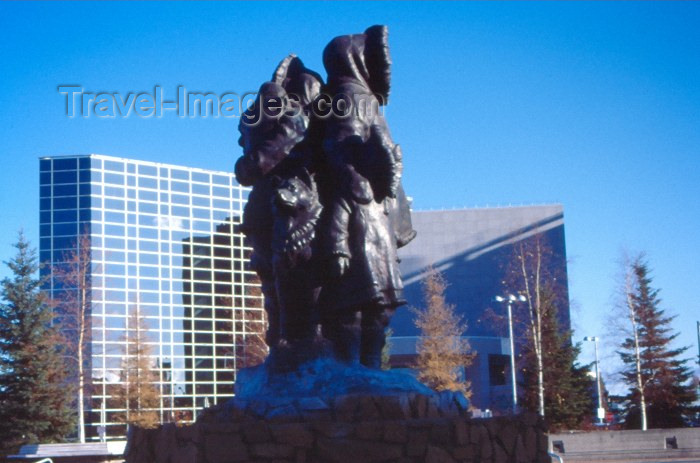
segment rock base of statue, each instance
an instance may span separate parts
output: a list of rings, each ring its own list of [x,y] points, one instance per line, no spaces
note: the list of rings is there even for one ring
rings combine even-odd
[[[346,366],[326,356],[307,361],[293,372],[278,372],[269,364],[239,371],[236,398],[205,410],[193,425],[181,426],[169,424],[150,430],[133,428],[130,432],[125,461],[132,463],[327,462],[349,463],[366,462],[444,462],[531,463],[548,462],[547,441],[541,421],[534,415],[480,419],[470,419],[468,400],[461,394],[450,392],[435,393],[407,374],[394,371],[373,371],[360,366]]]
[[[314,355],[308,354],[309,349],[304,349],[305,355],[300,362],[298,358],[290,359],[290,355],[298,356],[299,349],[289,350],[280,349],[272,353],[264,363],[258,366],[239,370],[236,380],[235,391],[236,397],[228,404],[233,405],[249,400],[273,404],[290,402],[296,399],[316,397],[324,399],[331,399],[340,395],[357,394],[389,395],[396,393],[415,393],[432,396],[433,391],[421,383],[413,376],[405,372],[396,370],[373,370],[358,364],[349,364],[337,361],[330,353],[326,346],[317,344],[313,349]],[[468,408],[468,401],[464,399],[464,408]]]

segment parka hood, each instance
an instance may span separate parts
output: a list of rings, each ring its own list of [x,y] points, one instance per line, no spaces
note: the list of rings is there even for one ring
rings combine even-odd
[[[379,98],[381,104],[387,104],[390,88],[390,73],[391,61],[388,45],[388,27],[376,25],[369,28],[362,34],[345,35],[334,38],[325,48],[323,54],[323,62],[328,74],[328,85],[331,90],[345,83],[356,83],[365,87]]]
[[[239,144],[243,149],[244,154],[238,160],[235,168],[236,178],[241,185],[248,186],[253,185],[258,179],[267,174],[288,156],[295,146],[303,140],[310,122],[310,115],[304,110],[318,95],[323,82],[318,74],[306,68],[301,60],[295,55],[290,55],[281,61],[272,76],[272,80],[262,84],[253,105],[244,112],[239,122]],[[288,104],[302,105],[296,109],[286,106]],[[289,100],[291,95],[296,96],[295,100]]]

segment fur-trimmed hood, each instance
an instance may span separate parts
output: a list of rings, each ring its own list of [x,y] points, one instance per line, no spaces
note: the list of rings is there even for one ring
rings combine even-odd
[[[243,155],[238,160],[235,168],[236,178],[241,185],[249,186],[254,184],[257,180],[271,171],[289,155],[296,145],[303,141],[310,123],[307,107],[319,94],[323,82],[318,74],[306,68],[301,60],[295,55],[289,55],[278,66],[273,74],[272,80],[262,84],[253,106],[245,111],[239,122],[239,144],[243,149]],[[267,105],[272,98],[276,101],[275,105],[300,104],[300,110],[288,112],[289,107],[284,106],[280,112]]]
[[[391,61],[388,45],[388,27],[380,25],[376,25],[369,28],[362,34],[345,35],[334,38],[325,48],[323,54],[323,62],[328,74],[328,87],[332,91],[344,83],[355,83],[361,85],[377,96],[381,104],[387,104],[390,88],[390,73]]]

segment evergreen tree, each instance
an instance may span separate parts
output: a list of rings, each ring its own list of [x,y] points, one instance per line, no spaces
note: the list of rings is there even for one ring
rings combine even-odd
[[[578,429],[595,408],[592,392],[595,388],[593,382],[587,374],[589,369],[585,366],[578,365],[577,359],[581,349],[579,344],[572,345],[570,332],[561,330],[558,320],[558,312],[551,289],[544,288],[542,305],[547,305],[546,311],[548,315],[542,321],[542,351],[544,391],[544,404],[549,431],[554,432],[566,429]],[[536,384],[536,362],[532,348],[526,345],[521,360],[524,396],[524,408],[537,411],[539,401],[537,388],[528,385]]]
[[[424,310],[412,309],[416,316],[415,323],[421,334],[417,346],[418,360],[417,358],[418,379],[425,384],[437,391],[447,390],[460,391],[468,398],[471,394],[471,383],[460,376],[461,371],[472,362],[474,355],[466,338],[462,337],[467,328],[465,323],[460,316],[456,314],[454,306],[446,303],[444,293],[447,285],[442,274],[433,269],[429,269],[428,275],[423,282],[423,290],[425,306]]]
[[[679,333],[674,333],[670,325],[674,317],[666,315],[665,311],[660,308],[659,290],[653,288],[648,265],[643,256],[637,256],[628,266],[629,283],[625,289],[628,312],[630,316],[631,333],[622,343],[618,352],[625,366],[622,375],[623,380],[631,387],[627,396],[628,402],[625,412],[627,428],[666,428],[683,426],[683,416],[692,412],[696,393],[691,383],[692,375],[691,369],[686,365],[689,360],[680,358],[689,347],[675,348],[670,345]]]
[[[128,320],[128,324],[124,338],[125,344],[125,349],[122,370],[120,376],[121,386],[115,389],[112,397],[113,403],[118,404],[119,408],[126,408],[125,412],[117,417],[118,421],[143,428],[155,428],[160,422],[159,414],[160,398],[160,391],[158,387],[159,375],[153,364],[152,349],[147,337],[147,327],[137,305]]]
[[[59,334],[53,325],[53,311],[40,288],[41,281],[35,277],[39,267],[35,252],[20,232],[18,241],[15,245],[17,252],[16,256],[6,263],[13,275],[2,280],[2,300],[0,310],[0,452],[5,452],[27,443],[50,442],[61,440],[75,428],[75,415],[72,407],[74,388],[67,382],[65,358],[58,348],[63,344],[59,341]]]

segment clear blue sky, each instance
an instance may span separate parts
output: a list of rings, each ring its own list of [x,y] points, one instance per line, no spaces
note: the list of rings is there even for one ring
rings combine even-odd
[[[666,309],[678,315],[673,327],[681,332],[680,343],[691,346],[688,356],[697,355],[695,321],[700,319],[700,32],[700,3],[647,2],[641,3],[403,3],[259,3],[0,3],[0,184],[3,216],[0,231],[0,259],[7,260],[20,227],[36,245],[38,236],[38,156],[95,153],[229,171],[238,155],[236,119],[178,118],[172,111],[159,118],[67,118],[59,84],[76,84],[91,92],[152,92],[155,84],[163,87],[166,99],[174,97],[177,87],[217,93],[255,91],[287,53],[295,52],[312,68],[324,74],[320,55],[326,43],[336,35],[360,32],[373,23],[388,24],[394,62],[392,99],[386,114],[395,140],[402,145],[405,158],[405,186],[417,209],[558,202],[564,204],[575,337],[605,334],[621,248],[647,252]],[[583,359],[591,359],[593,346],[586,345]]]

